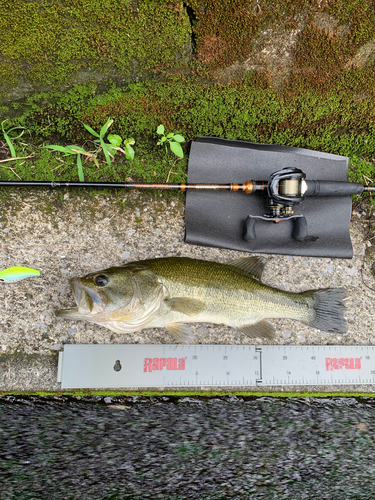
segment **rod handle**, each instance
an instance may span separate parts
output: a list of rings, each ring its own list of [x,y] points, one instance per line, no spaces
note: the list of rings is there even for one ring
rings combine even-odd
[[[315,196],[319,197],[332,196],[340,196],[353,195],[362,193],[363,189],[363,185],[359,183],[344,182],[326,181],[322,181],[306,180],[307,190],[304,194],[304,196]]]

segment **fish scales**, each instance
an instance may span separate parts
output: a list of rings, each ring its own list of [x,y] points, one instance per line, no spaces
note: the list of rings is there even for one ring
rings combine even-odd
[[[70,281],[78,307],[59,311],[56,315],[70,319],[83,319],[100,325],[120,333],[136,332],[146,328],[166,328],[181,342],[191,342],[193,330],[186,324],[200,322],[222,324],[237,328],[243,333],[253,338],[258,337],[272,338],[275,334],[274,329],[265,318],[287,318],[299,320],[315,328],[331,332],[344,333],[346,329],[343,300],[348,296],[345,289],[320,289],[297,293],[284,291],[262,284],[261,279],[264,263],[259,257],[251,256],[223,264],[195,259],[176,257],[153,259],[130,263],[122,267],[108,269],[79,278],[75,278]]]
[[[222,323],[229,319],[238,326],[259,316],[259,311],[262,311],[261,317],[299,319],[307,321],[311,314],[308,297],[300,297],[298,293],[285,292],[265,285],[247,274],[240,269],[227,265],[214,262],[181,258],[171,258],[167,259],[155,259],[147,261],[147,265],[161,280],[168,290],[170,296],[186,296],[205,301],[208,308],[191,322],[199,321],[200,316],[202,322],[213,322],[214,318],[222,317]]]

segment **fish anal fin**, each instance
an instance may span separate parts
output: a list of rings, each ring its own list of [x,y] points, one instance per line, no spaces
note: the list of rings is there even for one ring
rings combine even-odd
[[[206,307],[205,303],[199,300],[195,299],[180,297],[175,297],[177,298],[172,298],[165,301],[165,304],[173,311],[180,312],[189,316],[194,316],[198,314],[203,311]]]
[[[260,337],[269,339],[273,339],[275,336],[275,329],[268,321],[264,320],[264,319],[254,324],[241,326],[239,329],[241,332],[251,338],[255,338]]]
[[[227,263],[227,265],[234,267],[257,279],[261,279],[265,264],[264,260],[259,257],[255,256],[248,257],[244,257],[236,259]]]
[[[168,331],[174,335],[180,343],[185,343],[187,344],[193,341],[193,333],[191,328],[187,325],[183,323],[175,322],[174,322],[167,324],[167,327]]]

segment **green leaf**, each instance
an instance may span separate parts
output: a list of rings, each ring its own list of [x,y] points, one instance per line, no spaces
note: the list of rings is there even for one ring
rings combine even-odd
[[[114,148],[112,144],[106,144],[106,148],[110,155],[114,156],[116,154],[117,150],[117,146],[115,147]]]
[[[111,168],[111,161],[109,153],[107,147],[106,143],[101,139],[101,146],[103,150],[107,163]]]
[[[83,123],[84,126],[88,132],[89,132],[96,137],[100,137],[98,133],[95,131],[89,126]]]
[[[68,150],[73,154],[75,153],[76,154],[81,153],[86,154],[87,152],[86,150],[81,147],[74,145],[69,145],[65,147]]]
[[[161,139],[161,143],[163,143],[167,141],[167,137],[163,136]]]
[[[65,147],[57,145],[45,145],[47,146],[42,146],[42,148],[45,148],[61,152],[68,154],[76,154],[67,147]]]
[[[9,137],[5,131],[3,131],[3,134],[6,141],[9,147],[11,153],[11,157],[14,158],[16,157],[16,153],[13,145]]]
[[[157,128],[157,134],[164,134],[165,129],[164,126],[165,125],[160,124]]]
[[[110,143],[115,146],[118,147],[121,145],[122,139],[119,135],[113,134],[109,134],[107,138]]]
[[[125,146],[126,158],[132,161],[134,160],[134,154],[135,156],[134,150],[130,145],[126,144]]]
[[[178,134],[175,134],[173,137],[174,140],[180,143],[185,142],[185,141],[184,137]]]
[[[6,119],[1,122],[2,131],[5,133],[4,127],[4,123],[10,119]]]
[[[108,129],[112,124],[114,120],[109,118],[105,124],[102,127],[100,131],[100,138],[104,138],[105,134],[106,134]]]
[[[169,133],[169,135],[168,133],[166,137],[168,138],[172,138],[174,134],[173,133]]]
[[[135,139],[131,137],[131,138],[126,139],[124,142],[125,145],[131,145],[135,144]]]
[[[175,155],[181,158],[183,158],[183,151],[181,145],[177,142],[170,142],[170,146],[172,153],[173,151]]]
[[[84,177],[82,163],[81,156],[79,153],[77,156],[77,164],[79,180],[80,182],[84,182]]]

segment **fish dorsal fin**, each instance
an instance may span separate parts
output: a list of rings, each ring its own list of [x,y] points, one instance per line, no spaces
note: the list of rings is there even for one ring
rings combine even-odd
[[[206,307],[205,303],[199,300],[195,299],[180,297],[177,297],[166,300],[165,303],[172,311],[180,312],[189,316],[194,316],[198,314],[203,311]]]
[[[191,328],[187,325],[183,323],[175,322],[173,322],[166,325],[169,332],[173,334],[178,340],[181,343],[185,343],[187,344],[193,341],[193,333]]]
[[[269,339],[273,339],[275,336],[275,328],[269,323],[264,319],[254,324],[241,326],[239,329],[241,332],[251,338],[261,337]]]
[[[252,256],[248,257],[242,257],[229,262],[226,264],[236,268],[255,278],[260,280],[265,266],[265,262],[260,258],[256,256]]]

